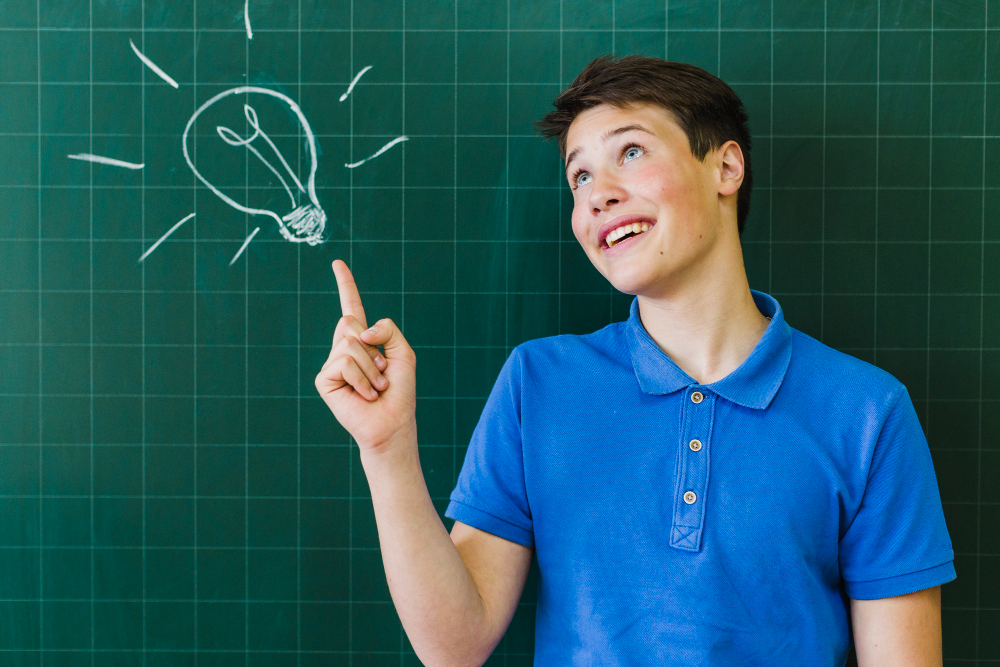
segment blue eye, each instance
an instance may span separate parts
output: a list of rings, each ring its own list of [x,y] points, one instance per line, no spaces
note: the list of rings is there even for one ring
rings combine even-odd
[[[574,180],[576,187],[580,187],[589,183],[592,178],[591,174],[585,172],[581,172],[577,174]]]
[[[629,146],[623,154],[623,162],[627,162],[636,158],[644,154],[644,149],[638,146]]]

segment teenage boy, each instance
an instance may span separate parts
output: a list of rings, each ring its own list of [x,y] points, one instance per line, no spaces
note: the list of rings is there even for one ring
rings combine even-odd
[[[490,655],[513,616],[534,556],[540,571],[536,625],[536,665],[845,665],[852,631],[860,667],[941,665],[940,585],[955,578],[953,556],[928,447],[906,389],[889,374],[819,343],[789,326],[776,299],[748,288],[739,241],[751,200],[750,138],[743,104],[725,82],[694,66],[635,56],[593,61],[555,101],[556,109],[539,124],[544,134],[557,138],[574,198],[572,229],[588,258],[618,291],[635,295],[628,319],[585,336],[565,335],[524,342],[507,358],[476,428],[446,515],[457,520],[449,537],[432,504],[418,462],[415,417],[415,355],[396,326],[386,318],[368,331],[358,292],[346,264],[334,261],[343,310],[331,353],[315,384],[337,418],[358,442],[372,496],[388,583],[399,617],[419,658],[432,665],[479,665]]]

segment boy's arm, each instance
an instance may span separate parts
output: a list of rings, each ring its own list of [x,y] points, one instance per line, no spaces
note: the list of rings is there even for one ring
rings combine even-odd
[[[504,635],[509,626],[521,597],[534,555],[534,549],[508,540],[460,522],[456,521],[451,532],[451,538],[479,592],[486,610],[486,623],[484,634],[486,650],[480,662],[485,661]]]
[[[941,618],[941,586],[930,588],[905,595],[873,600],[851,599],[851,612],[855,646],[859,667],[939,667],[943,664]]]
[[[352,273],[340,259],[333,262],[343,314],[337,326],[330,355],[315,379],[316,388],[339,422],[357,440],[361,462],[368,479],[388,584],[399,618],[419,658],[427,664],[446,666],[481,664],[486,660],[508,625],[524,585],[533,550],[482,533],[458,530],[451,537],[436,512],[420,467],[415,418],[416,388],[416,356],[392,320],[384,319],[368,330],[363,306]],[[380,356],[377,345],[385,346],[385,359]]]
[[[403,626],[419,658],[429,665],[481,665],[488,658],[508,627],[524,586],[533,555],[532,549],[457,522],[449,536],[432,503],[420,467],[414,433],[405,435],[415,441],[380,452],[362,451],[362,463],[369,481],[384,566],[391,595]]]

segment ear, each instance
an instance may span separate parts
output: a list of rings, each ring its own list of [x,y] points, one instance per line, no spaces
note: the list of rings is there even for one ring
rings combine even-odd
[[[740,147],[737,142],[731,140],[722,145],[716,152],[719,170],[719,195],[734,195],[741,186],[744,174],[744,158]]]

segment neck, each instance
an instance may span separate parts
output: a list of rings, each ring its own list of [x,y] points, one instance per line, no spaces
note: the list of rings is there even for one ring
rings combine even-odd
[[[683,285],[667,293],[654,296],[639,295],[639,311],[642,324],[653,340],[678,366],[700,384],[708,384],[723,378],[737,368],[749,355],[767,327],[768,320],[757,308],[749,288],[737,239],[736,256],[725,261],[702,264],[703,269],[681,281]]]

